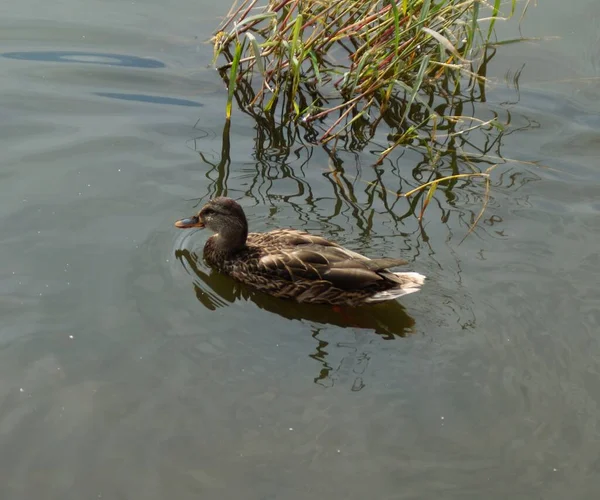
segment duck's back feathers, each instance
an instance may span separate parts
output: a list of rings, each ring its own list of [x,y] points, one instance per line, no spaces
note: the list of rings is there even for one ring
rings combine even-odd
[[[209,263],[216,265],[236,279],[254,287],[283,298],[291,298],[301,302],[355,305],[362,303],[389,300],[418,290],[424,278],[417,273],[392,273],[388,268],[407,264],[405,260],[389,258],[370,259],[319,236],[296,230],[285,229],[264,233],[248,233],[246,248],[224,259],[211,254],[209,243],[205,249],[205,257]]]

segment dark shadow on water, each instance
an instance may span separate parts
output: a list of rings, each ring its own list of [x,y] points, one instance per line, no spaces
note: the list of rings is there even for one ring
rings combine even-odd
[[[96,92],[94,95],[115,99],[148,103],[166,105],[171,105],[193,107],[199,107],[203,106],[202,104],[191,100],[144,94],[111,93],[109,92]]]
[[[138,57],[137,56],[107,53],[85,52],[77,51],[25,51],[21,52],[11,52],[1,53],[2,57],[21,60],[48,62],[88,64],[94,64],[115,66],[154,69],[167,67],[164,63],[155,59]]]

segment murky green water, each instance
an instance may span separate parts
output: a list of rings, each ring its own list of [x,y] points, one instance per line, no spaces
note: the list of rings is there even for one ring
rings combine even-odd
[[[0,148],[0,348],[0,496],[3,500],[104,498],[109,499],[254,499],[595,498],[600,484],[599,433],[600,371],[598,270],[600,241],[600,53],[597,46],[600,9],[592,0],[571,5],[553,0],[528,10],[523,35],[563,37],[500,47],[489,66],[487,100],[476,113],[496,112],[512,126],[492,149],[493,155],[540,164],[506,163],[494,170],[488,209],[474,234],[462,241],[485,196],[481,183],[459,184],[449,193],[438,192],[421,228],[406,201],[393,194],[412,185],[414,166],[424,159],[412,149],[375,169],[369,152],[339,154],[343,164],[332,170],[324,150],[262,140],[251,120],[236,111],[227,162],[222,155],[224,89],[216,73],[206,67],[213,53],[203,43],[229,6],[209,2],[105,1],[25,2],[0,5]],[[210,196],[224,192],[242,202],[254,231],[290,226],[318,232],[371,255],[401,255],[429,278],[422,292],[393,305],[342,318],[326,308],[305,308],[250,294],[211,272],[193,256],[207,235],[177,231],[171,223]],[[503,39],[518,35],[516,21],[498,27]],[[484,148],[485,136],[473,137]]]

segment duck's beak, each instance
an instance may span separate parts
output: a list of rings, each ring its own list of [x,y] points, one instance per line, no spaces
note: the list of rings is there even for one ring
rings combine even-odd
[[[181,219],[175,222],[175,226],[182,229],[191,228],[197,228],[201,229],[205,227],[203,222],[199,218],[198,216],[191,216],[193,217],[185,218]]]

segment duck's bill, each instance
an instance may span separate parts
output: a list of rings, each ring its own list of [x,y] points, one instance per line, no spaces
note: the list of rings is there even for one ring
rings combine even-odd
[[[179,220],[175,222],[175,226],[182,229],[191,228],[197,228],[201,229],[205,227],[203,222],[201,222],[197,216],[192,216],[194,217],[184,218]]]

